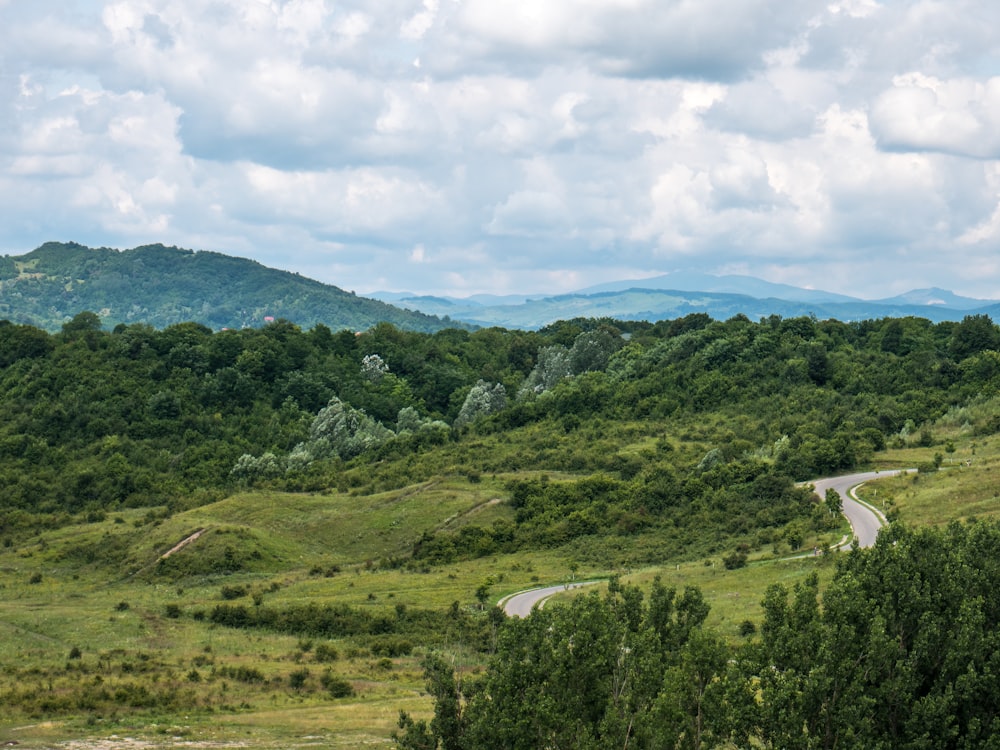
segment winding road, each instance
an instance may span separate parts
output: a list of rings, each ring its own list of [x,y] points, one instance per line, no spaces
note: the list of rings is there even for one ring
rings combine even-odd
[[[853,493],[856,488],[867,481],[913,472],[915,469],[864,472],[836,477],[819,479],[805,484],[812,484],[817,495],[823,499],[827,490],[833,487],[843,499],[843,513],[850,524],[860,547],[864,548],[874,546],[880,528],[886,523],[885,516],[878,510],[860,502]],[[841,544],[838,548],[847,547],[851,544],[850,540]]]
[[[527,590],[512,594],[500,600],[498,604],[508,616],[527,617],[535,607],[541,608],[547,599],[558,593],[569,590],[599,583],[604,581],[588,581],[557,585]]]
[[[833,487],[843,499],[843,514],[848,520],[861,548],[874,546],[880,528],[886,523],[885,516],[877,510],[859,501],[853,493],[856,488],[868,481],[912,472],[916,469],[865,472],[815,480],[805,483],[813,486],[817,495],[823,499],[827,490]],[[537,605],[540,609],[547,599],[563,591],[602,582],[589,581],[530,589],[509,595],[497,603],[508,616],[527,617]],[[851,546],[850,539],[837,546],[843,548]]]

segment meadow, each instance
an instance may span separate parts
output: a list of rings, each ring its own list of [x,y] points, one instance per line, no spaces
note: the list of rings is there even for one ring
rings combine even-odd
[[[841,540],[847,524],[793,481],[862,469],[920,467],[919,474],[865,485],[861,495],[895,521],[918,528],[998,515],[993,479],[1000,428],[1000,332],[984,315],[945,325],[915,319],[844,323],[810,318],[713,321],[703,314],[654,324],[571,320],[534,333],[491,330],[418,334],[380,325],[362,335],[317,327],[306,333],[284,320],[262,328],[214,333],[198,325],[101,327],[96,315],[80,315],[53,335],[25,326],[0,324],[0,638],[0,741],[30,748],[131,745],[288,747],[389,745],[400,713],[427,720],[434,706],[422,665],[429,654],[440,655],[462,675],[482,675],[507,626],[493,605],[508,594],[531,587],[583,580],[614,580],[652,593],[656,577],[678,591],[697,586],[710,607],[706,625],[729,645],[748,643],[765,620],[769,586],[832,582],[846,553],[810,555]]]
[[[5,709],[0,724],[0,739],[26,747],[95,746],[112,736],[132,738],[139,746],[169,747],[181,745],[281,747],[388,745],[400,710],[426,718],[431,710],[418,662],[429,649],[446,655],[461,670],[480,671],[485,657],[478,641],[488,621],[488,606],[507,594],[537,585],[619,576],[644,588],[658,575],[670,587],[699,586],[712,608],[708,623],[736,642],[746,621],[759,624],[763,594],[773,582],[792,587],[816,570],[827,581],[840,554],[798,557],[766,547],[751,552],[746,566],[728,571],[718,555],[666,565],[610,570],[579,563],[567,550],[534,551],[485,557],[421,569],[380,567],[379,562],[405,552],[417,528],[451,528],[510,516],[501,477],[470,481],[465,477],[444,477],[412,487],[360,499],[352,495],[249,492],[165,518],[147,509],[122,511],[95,522],[45,531],[29,538],[5,540],[0,550],[0,696]],[[995,491],[996,443],[942,428],[942,437],[957,448],[938,471],[866,484],[858,494],[908,525],[945,524],[952,520],[1000,515],[1000,502]],[[384,633],[326,637],[227,627],[211,621],[214,607],[240,604],[249,609],[342,606],[368,617],[397,623],[411,613],[454,610],[456,623],[451,632],[431,632],[417,617]],[[872,465],[886,468],[932,462],[935,448],[904,448],[876,454]],[[163,560],[162,555],[199,530],[201,536]],[[225,571],[227,556],[245,561],[236,572]],[[838,531],[802,543],[829,543]]]

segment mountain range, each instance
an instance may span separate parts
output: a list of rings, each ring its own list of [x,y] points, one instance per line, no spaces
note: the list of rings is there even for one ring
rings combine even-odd
[[[691,272],[679,272],[643,279],[613,281],[567,294],[501,297],[482,295],[464,298],[421,296],[406,293],[376,292],[371,296],[408,309],[440,315],[482,326],[501,326],[511,328],[537,328],[561,319],[580,317],[607,317],[625,320],[652,320],[671,319],[698,312],[723,320],[741,314],[753,320],[772,315],[791,317],[810,315],[847,321],[893,317],[922,317],[934,322],[957,321],[971,314],[985,314],[995,317],[1000,313],[1000,301],[963,297],[939,288],[918,289],[886,299],[866,300],[846,295],[773,283],[749,276],[735,275],[717,276]]]
[[[264,325],[271,320],[285,319],[307,329],[321,323],[333,329],[364,330],[384,321],[403,329],[429,332],[451,327],[499,327],[534,330],[557,321],[578,318],[604,318],[657,321],[701,312],[722,320],[741,314],[755,320],[772,315],[791,317],[809,315],[846,321],[911,316],[942,322],[977,314],[1000,317],[1000,302],[963,297],[939,288],[918,289],[887,299],[871,300],[770,282],[748,276],[678,272],[650,278],[614,281],[559,295],[476,295],[464,298],[417,295],[405,292],[376,292],[367,297],[250,260],[212,252],[148,245],[126,250],[91,248],[75,243],[49,242],[22,256],[0,256],[0,318],[54,330],[83,310],[97,313],[106,328],[122,323],[146,323],[158,328],[192,320],[214,329]]]

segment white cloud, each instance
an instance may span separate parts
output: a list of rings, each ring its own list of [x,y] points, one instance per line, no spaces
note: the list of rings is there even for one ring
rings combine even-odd
[[[439,5],[439,0],[424,0],[423,5],[423,9],[415,14],[403,23],[400,29],[400,35],[405,39],[410,39],[417,40],[422,38],[432,26],[436,17]]]
[[[880,142],[886,148],[899,150],[934,151],[985,159],[1000,159],[1000,76],[982,81],[968,78],[943,81],[920,73],[911,73],[894,78],[892,87],[876,99],[873,108],[873,123]]]
[[[6,207],[0,250],[19,253],[53,238],[116,246],[156,241],[241,254],[363,292],[380,286],[417,291],[562,291],[606,280],[609,273],[654,274],[684,266],[710,271],[733,268],[779,280],[883,297],[888,284],[953,285],[968,294],[1000,285],[987,280],[1000,246],[1000,39],[1000,4],[982,0],[903,2],[730,0],[383,0],[54,0],[44,3],[0,2],[0,198]],[[958,246],[965,263],[947,261]]]

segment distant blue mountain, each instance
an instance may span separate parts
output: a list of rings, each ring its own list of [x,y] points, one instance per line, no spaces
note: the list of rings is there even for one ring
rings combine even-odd
[[[579,290],[576,294],[589,294],[605,292],[622,291],[630,289],[667,290],[702,292],[711,292],[743,295],[760,299],[774,298],[798,302],[854,302],[858,300],[845,295],[775,283],[744,275],[728,275],[718,276],[694,272],[681,271],[645,279],[609,282]]]
[[[973,310],[998,304],[996,300],[984,300],[964,297],[956,295],[952,292],[938,288],[917,289],[891,298],[874,301],[880,304],[893,305],[936,305],[957,310]]]
[[[375,293],[370,296],[407,309],[482,326],[535,329],[557,321],[580,317],[606,317],[625,320],[657,320],[677,318],[695,312],[703,312],[719,320],[741,314],[753,319],[776,315],[791,317],[806,315],[849,321],[890,317],[923,317],[935,322],[960,320],[968,314],[985,314],[995,317],[1000,313],[1000,302],[962,297],[946,290],[934,288],[917,290],[883,300],[865,300],[845,295],[769,282],[749,276],[735,275],[716,276],[692,272],[678,272],[650,278],[615,281],[589,287],[570,294],[547,296],[512,295],[508,296],[478,295],[467,298],[420,296],[404,293]]]

